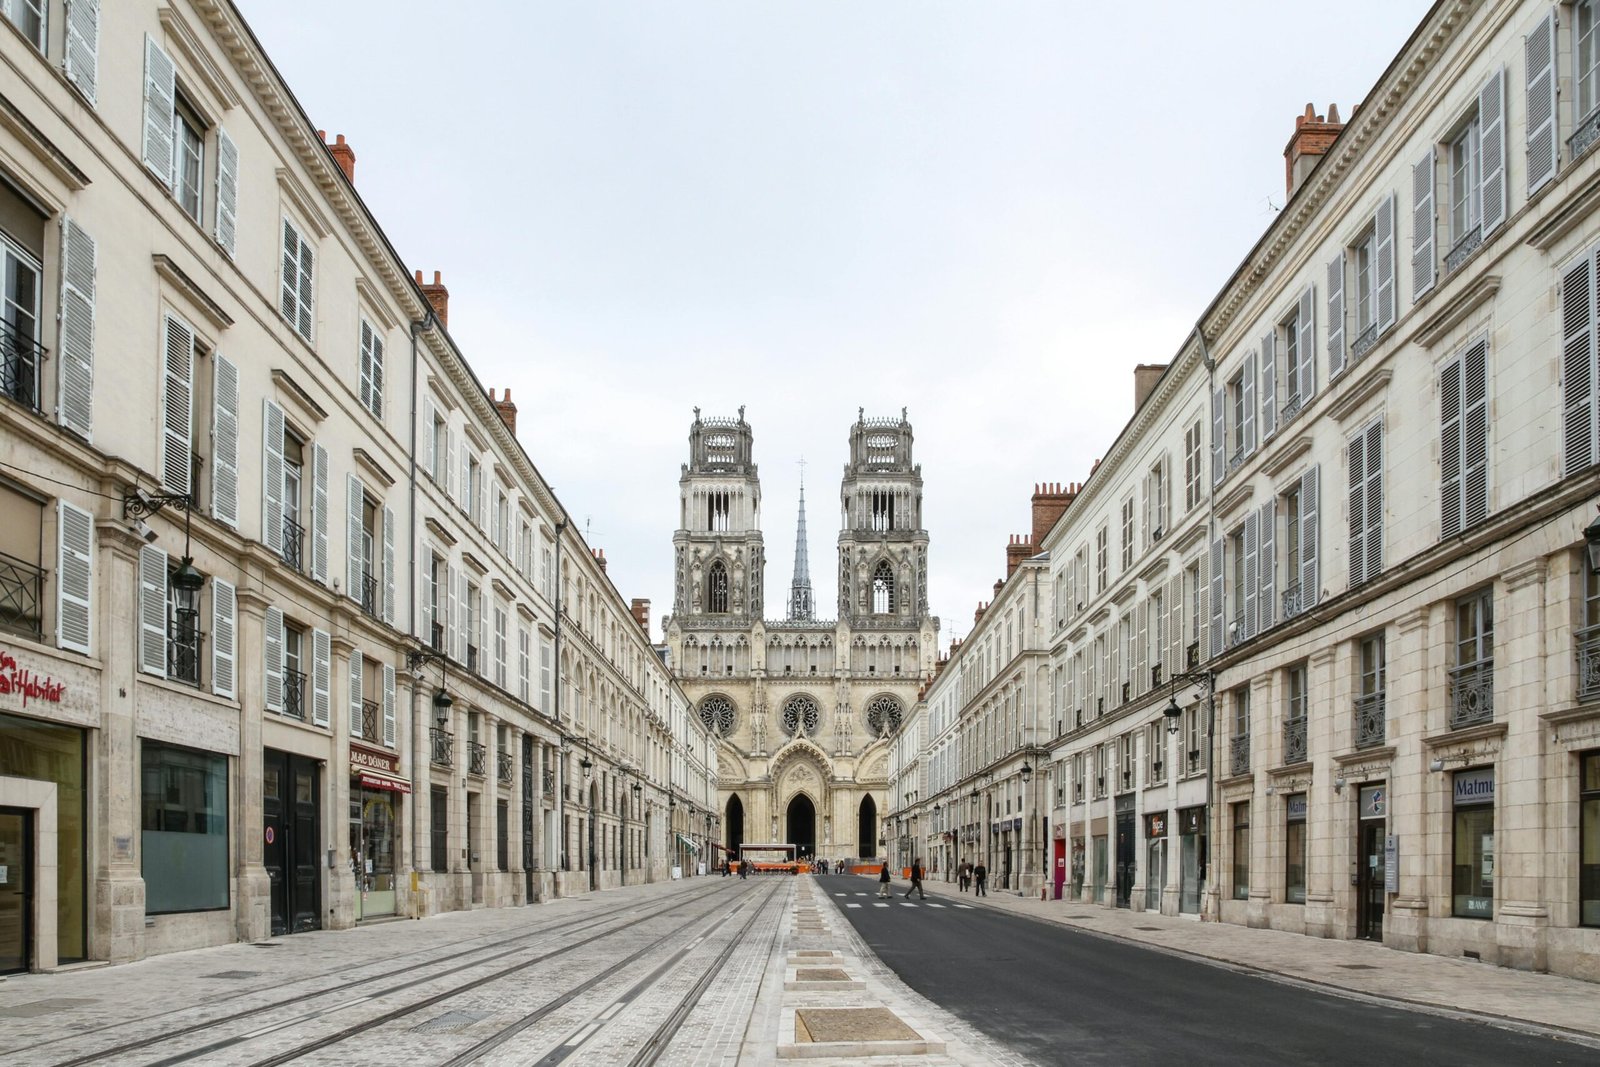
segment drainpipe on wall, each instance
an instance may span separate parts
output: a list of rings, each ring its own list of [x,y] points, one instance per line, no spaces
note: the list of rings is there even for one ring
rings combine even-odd
[[[562,741],[558,749],[557,767],[558,771],[557,820],[560,837],[559,846],[561,871],[570,871],[570,859],[567,848],[565,814],[567,761],[565,739],[561,716],[562,669],[561,664],[562,577],[561,572],[561,550],[564,533],[568,525],[567,515],[564,511],[556,525],[555,557],[553,578],[554,624],[553,677],[554,695],[553,716]]]
[[[428,309],[422,319],[410,322],[411,359],[409,476],[408,483],[408,603],[410,607],[409,629],[414,630],[416,625],[417,523],[416,509],[417,495],[418,393],[420,355],[418,341],[420,334],[438,324],[431,306],[424,302]],[[411,830],[411,867],[413,884],[418,880],[418,858],[420,854],[419,825],[417,806],[425,800],[421,791],[413,791],[411,803],[407,805]],[[416,724],[419,692],[418,677],[413,675],[411,689],[411,711],[407,728],[414,777],[418,764],[418,741]],[[414,893],[412,904],[414,917],[418,912]]]
[[[1217,752],[1215,737],[1216,680],[1213,673],[1207,699],[1207,744],[1210,749],[1205,778],[1205,797],[1207,829],[1207,843],[1205,863],[1204,895],[1201,908],[1201,919],[1207,918],[1207,899],[1214,899],[1215,882],[1213,860],[1217,835],[1213,833],[1213,810],[1215,771]],[[1207,372],[1207,402],[1214,396],[1216,365],[1208,350],[1201,323],[1197,322],[1194,333],[1199,345],[1202,360]],[[1214,479],[1207,491],[1207,548],[1218,537],[1215,492],[1216,484]]]

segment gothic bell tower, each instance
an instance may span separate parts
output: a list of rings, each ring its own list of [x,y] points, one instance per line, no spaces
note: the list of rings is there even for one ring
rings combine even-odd
[[[861,410],[850,434],[850,462],[845,466],[841,489],[842,519],[839,540],[839,618],[850,622],[852,629],[919,628],[927,614],[927,555],[929,539],[921,518],[923,484],[919,466],[913,462],[913,431],[903,408],[900,418],[866,418]]]
[[[690,462],[683,465],[680,480],[680,525],[674,535],[675,573],[674,614],[687,626],[700,619],[742,624],[762,619],[764,551],[760,524],[760,489],[757,469],[752,457],[752,434],[741,405],[738,418],[702,417],[698,407],[689,435]]]

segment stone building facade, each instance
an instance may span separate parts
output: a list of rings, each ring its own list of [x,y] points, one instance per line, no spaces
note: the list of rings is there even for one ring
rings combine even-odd
[[[671,661],[703,723],[718,734],[722,847],[735,856],[743,843],[792,843],[800,854],[828,860],[879,855],[889,742],[916,700],[918,686],[932,674],[938,623],[927,610],[928,533],[922,526],[922,477],[912,455],[913,433],[907,419],[858,419],[849,432],[850,457],[841,480],[837,620],[818,619],[805,561],[803,500],[796,571],[784,617],[766,617],[760,481],[753,455],[753,432],[741,413],[735,418],[696,418],[690,430],[690,458],[680,476],[680,526],[674,536],[675,605],[665,625]]]

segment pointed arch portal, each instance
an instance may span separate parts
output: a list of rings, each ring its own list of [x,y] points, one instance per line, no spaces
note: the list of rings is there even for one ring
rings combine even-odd
[[[875,800],[869,795],[863,798],[859,808],[857,838],[857,855],[864,859],[876,857],[877,834],[877,820]]]
[[[732,795],[727,802],[724,823],[726,839],[724,843],[730,857],[740,858],[744,835],[744,814],[742,802],[737,795]]]
[[[797,858],[811,858],[816,856],[816,813],[814,804],[806,794],[797,794],[788,805],[787,816],[787,842],[795,846]]]

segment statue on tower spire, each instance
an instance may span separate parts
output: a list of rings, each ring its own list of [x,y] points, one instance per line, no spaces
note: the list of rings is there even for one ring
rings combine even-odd
[[[801,474],[794,569],[787,615],[790,620],[808,621],[814,619],[814,598],[809,572],[803,478],[805,462],[803,458],[799,462]]]

